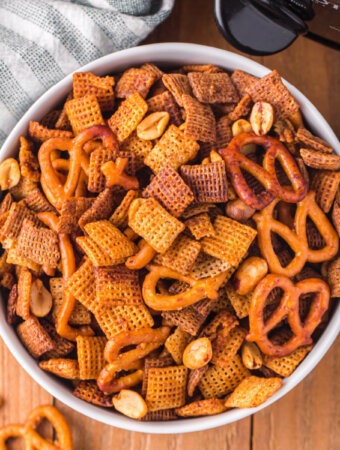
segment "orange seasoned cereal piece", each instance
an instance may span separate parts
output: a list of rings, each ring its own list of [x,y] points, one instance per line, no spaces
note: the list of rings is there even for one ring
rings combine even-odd
[[[73,380],[79,379],[79,365],[77,360],[61,358],[52,358],[46,361],[42,361],[38,364],[40,368],[57,376],[63,378]]]
[[[156,77],[156,81],[160,80],[164,74],[164,73],[159,67],[152,63],[145,63],[139,68],[144,70],[146,71],[154,73]]]
[[[191,95],[191,89],[188,78],[186,75],[174,73],[175,74],[163,74],[162,80],[164,84],[174,97],[179,106],[183,106],[183,102],[182,98],[183,94]]]
[[[254,239],[257,233],[253,228],[223,216],[218,215],[214,222],[214,227],[216,235],[212,237],[205,237],[201,242],[203,252],[229,263],[233,266],[237,267],[242,259],[245,255],[250,245]]]
[[[258,78],[240,70],[236,70],[231,74],[231,79],[237,90],[242,97],[247,94],[247,89],[253,84],[258,81]]]
[[[18,238],[25,219],[32,221],[35,225],[39,226],[41,223],[34,213],[22,204],[17,203],[13,203],[10,208],[6,220],[1,229],[1,235],[4,239],[12,241],[16,241]]]
[[[248,115],[251,109],[252,101],[252,100],[249,94],[247,94],[243,96],[239,102],[235,107],[229,114],[228,112],[228,119],[232,122],[234,122],[239,119]]]
[[[146,97],[153,83],[157,80],[157,76],[153,71],[145,70],[141,68],[131,68],[125,71],[117,83],[115,91],[117,98],[127,98],[129,95],[137,92],[144,98]]]
[[[228,185],[226,171],[226,167],[224,161],[216,161],[207,164],[197,165],[183,165],[180,170],[183,178],[193,192],[196,202],[226,202],[228,198]]]
[[[33,144],[26,139],[25,137],[21,136],[20,139],[19,160],[21,173],[22,177],[26,177],[33,181],[38,182],[40,179],[39,163],[37,158],[33,152]]]
[[[315,169],[332,170],[340,170],[340,156],[335,154],[329,154],[307,148],[300,148],[300,154],[303,160],[304,164],[310,167]]]
[[[87,223],[89,223],[104,219],[108,219],[114,211],[115,207],[119,205],[120,198],[123,191],[121,187],[115,186],[111,188],[106,188],[94,199],[86,199],[92,202],[90,206],[86,207],[81,215],[78,222],[80,227],[83,229]]]
[[[164,253],[169,248],[176,238],[185,228],[184,224],[171,215],[153,198],[147,199],[138,199],[134,200],[130,207],[128,224],[136,233],[145,239],[157,252]]]
[[[129,208],[132,202],[139,196],[139,192],[135,190],[129,190],[126,194],[119,206],[118,205],[109,220],[111,223],[117,227],[126,227],[128,222],[128,214]]]
[[[223,70],[218,67],[211,64],[188,64],[190,65],[185,65],[181,67],[181,71],[185,73],[195,72],[212,73],[216,73],[223,72]]]
[[[141,95],[137,92],[136,92],[129,95],[120,105],[115,113],[111,117],[108,121],[109,126],[116,136],[120,143],[127,139],[137,127],[143,118],[148,108],[147,104]]]
[[[179,126],[183,121],[181,111],[178,105],[173,96],[170,92],[166,90],[166,91],[160,94],[154,96],[148,99],[147,100],[148,108],[148,112],[151,113],[155,112],[164,111],[168,112],[170,117],[170,124],[175,124],[173,125]]]
[[[164,206],[174,217],[179,217],[183,212],[194,200],[194,196],[191,190],[179,175],[171,166],[169,163],[166,163],[159,173],[152,179],[151,183],[147,186],[143,192],[143,197],[147,198],[152,197],[156,198],[162,206]]]
[[[76,340],[77,344],[77,351],[79,366],[79,378],[82,380],[94,379],[98,378],[99,374],[104,367],[106,363],[104,357],[104,349],[107,341],[105,337],[92,337],[78,336]]]
[[[175,412],[178,416],[185,417],[191,417],[208,416],[218,414],[223,412],[228,409],[224,406],[224,401],[220,399],[214,398],[209,398],[211,399],[200,400],[190,403],[180,408],[176,408]]]
[[[16,305],[16,314],[22,318],[22,319],[27,320],[30,316],[30,298],[32,283],[32,275],[30,271],[26,269],[22,269],[18,278],[18,295]]]
[[[120,145],[121,151],[128,153],[130,152],[135,155],[136,159],[140,165],[144,165],[144,159],[151,151],[153,146],[152,141],[142,139],[138,137],[135,131]]]
[[[216,142],[216,123],[214,115],[210,106],[206,104],[201,103],[193,97],[183,93],[182,100],[186,115],[184,133],[186,137],[195,140],[214,143]]]
[[[270,103],[274,109],[275,113],[275,120],[282,119],[291,116],[299,111],[299,105],[289,92],[283,83],[279,74],[275,69],[273,71],[255,82],[250,84],[245,91],[252,97],[253,102],[264,101]]]
[[[190,218],[185,221],[185,224],[189,229],[192,234],[196,240],[199,240],[206,236],[215,236],[215,231],[210,220],[208,213],[203,213]]]
[[[9,211],[11,206],[13,202],[13,198],[10,192],[8,192],[3,198],[0,204],[0,216],[1,216],[8,211]]]
[[[18,324],[17,331],[18,335],[23,344],[27,349],[30,354],[36,359],[45,353],[54,349],[55,345],[53,341],[47,332],[43,327],[35,316],[30,316],[30,317],[19,325]]]
[[[49,129],[42,125],[38,122],[34,121],[30,121],[29,125],[28,134],[31,139],[35,142],[40,143],[52,138],[73,138],[73,132],[57,129]]]
[[[67,281],[66,286],[67,291],[73,295],[77,300],[89,310],[94,313],[95,309],[98,304],[96,298],[95,280],[95,276],[94,267],[90,259],[87,259],[72,275]]]
[[[98,267],[99,266],[108,266],[123,263],[124,259],[122,258],[118,259],[112,258],[94,241],[90,237],[86,236],[81,236],[76,238],[76,242],[87,256],[94,266]]]
[[[44,358],[62,358],[66,356],[72,352],[75,348],[75,344],[59,335],[56,330],[54,326],[48,320],[42,319],[41,323],[43,327],[47,332],[51,338],[55,345],[53,350],[49,351],[44,354]]]
[[[58,238],[56,233],[49,229],[36,227],[29,219],[24,219],[24,220],[18,239],[16,250],[19,256],[25,257],[38,264],[44,265],[52,268],[56,268],[60,259],[60,254]]]
[[[213,277],[223,272],[229,271],[226,282],[230,278],[234,270],[231,266],[231,264],[222,260],[201,252],[196,260],[190,273],[190,276],[197,280],[204,278]]]
[[[137,252],[137,246],[131,241],[116,227],[110,222],[106,220],[100,220],[102,221],[93,222],[85,225],[85,231],[94,242],[114,261],[121,261]]]
[[[88,183],[87,187],[90,192],[99,192],[103,191],[105,187],[106,181],[105,177],[101,169],[104,163],[108,162],[113,160],[116,154],[115,150],[106,148],[98,148],[91,153],[90,159],[88,179]]]
[[[295,136],[296,140],[300,143],[303,144],[309,148],[325,153],[333,153],[333,148],[326,142],[320,138],[314,136],[311,132],[304,128],[299,128],[296,133]]]
[[[241,408],[250,408],[259,406],[263,403],[281,387],[282,383],[282,378],[261,378],[254,376],[249,376],[242,381],[236,388],[234,392],[229,396],[225,402],[225,407],[230,408],[236,407]]]
[[[62,306],[64,298],[64,283],[62,277],[58,277],[54,278],[49,278],[50,290],[53,300],[52,319],[56,322],[58,316]],[[87,325],[91,324],[91,315],[89,310],[85,308],[82,304],[77,301],[68,322],[72,325]]]
[[[239,355],[235,355],[226,369],[215,365],[211,366],[202,377],[198,386],[204,398],[218,398],[224,396],[235,389],[240,384],[242,380],[249,376],[250,372],[243,365]]]
[[[200,243],[184,235],[180,235],[173,243],[170,247],[165,253],[156,255],[153,261],[158,264],[167,267],[183,274],[189,274],[200,251],[201,247]]]
[[[141,391],[141,394],[145,397],[147,391],[148,379],[148,373],[150,368],[155,367],[164,367],[171,366],[173,363],[173,359],[169,353],[168,355],[160,357],[147,357],[145,358],[144,369],[143,379]]]
[[[222,331],[221,333],[217,332],[217,337],[213,344],[213,356],[211,362],[217,366],[227,368],[241,346],[245,339],[247,332],[248,331],[240,327],[233,327],[225,337],[225,332]]]
[[[335,198],[340,182],[340,172],[330,171],[325,170],[321,170],[316,172],[313,176],[310,189],[315,191],[315,199],[318,204],[325,213],[329,212],[331,208]]]
[[[15,186],[11,188],[10,188],[9,192],[12,194],[13,198],[17,201],[21,200],[25,198],[31,193],[38,188],[38,183],[26,177],[21,177],[19,183]]]
[[[282,377],[287,377],[291,375],[300,363],[306,356],[310,352],[313,347],[312,345],[307,346],[299,347],[295,350],[289,355],[281,357],[277,357],[265,355],[263,355],[263,364],[270,369]]]
[[[248,316],[251,302],[252,292],[245,295],[238,294],[234,288],[231,283],[228,283],[225,288],[226,295],[230,302],[236,313],[237,317],[241,319]]]
[[[163,311],[162,316],[169,324],[173,325],[180,327],[184,331],[188,333],[193,336],[197,336],[198,333],[206,319],[207,314],[206,316],[200,314],[193,306],[189,306],[180,310],[168,311]]]
[[[59,221],[57,229],[58,233],[64,233],[69,234],[77,232],[79,228],[78,222],[81,216],[91,207],[95,200],[93,198],[77,197],[73,197],[64,201],[60,213]]]
[[[105,125],[105,122],[102,116],[101,110],[96,96],[92,94],[81,97],[65,102],[65,110],[72,127],[74,134],[77,135],[81,131],[92,126],[97,125]]]
[[[330,289],[332,298],[333,297],[340,297],[340,258],[337,258],[329,264],[328,269],[327,279]]]
[[[174,125],[170,125],[166,131],[144,160],[145,164],[151,168],[157,174],[165,165],[167,163],[176,171],[181,165],[185,164],[196,156],[200,145],[195,141],[185,136],[183,132]]]
[[[188,343],[190,336],[190,334],[184,331],[178,326],[173,333],[168,337],[164,344],[165,347],[168,351],[172,357],[176,364],[181,365],[182,361],[183,353]]]
[[[76,387],[74,391],[73,390],[73,395],[78,398],[92,404],[103,407],[112,408],[112,395],[105,395],[98,387],[96,382],[92,381],[81,381]]]
[[[228,74],[226,73],[210,73],[190,72],[187,76],[194,95],[201,103],[237,103],[239,99],[238,94]]]
[[[73,94],[74,98],[79,98],[83,97],[87,95],[95,95],[98,101],[101,111],[112,111],[114,107],[115,95],[113,87],[114,87],[115,83],[114,77],[109,76],[103,77],[99,77],[89,72],[79,72],[73,74]]]
[[[171,367],[155,368],[149,368],[146,398],[149,412],[163,409],[175,408],[184,405],[185,401],[186,385],[188,370],[185,366],[169,366]]]
[[[233,137],[232,132],[231,122],[229,118],[229,116],[222,116],[218,121],[217,119],[216,128],[216,146],[215,146],[217,149],[226,147],[229,143]]]
[[[128,269],[124,264],[112,267],[99,267],[95,269],[96,295],[98,303],[104,304],[109,303],[115,305],[123,304],[126,305],[142,305],[143,303],[142,295],[139,280],[138,271]]]
[[[128,331],[137,330],[141,328],[152,327],[154,323],[153,319],[148,309],[143,305],[120,305],[116,306],[112,305],[107,305],[99,304],[95,310],[95,317],[100,327],[109,340],[122,331]]]
[[[56,212],[55,208],[50,204],[40,189],[38,189],[38,188],[34,190],[24,199],[25,203],[28,207],[30,209],[36,213],[45,212]]]

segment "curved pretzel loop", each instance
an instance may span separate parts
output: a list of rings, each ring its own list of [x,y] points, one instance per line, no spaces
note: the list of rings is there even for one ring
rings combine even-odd
[[[43,143],[39,150],[38,157],[42,174],[42,180],[41,185],[49,201],[59,210],[64,201],[73,196],[77,187],[80,175],[82,169],[87,175],[89,171],[89,158],[87,153],[84,148],[88,142],[97,139],[101,139],[103,146],[118,151],[118,143],[112,131],[108,127],[101,125],[97,125],[83,130],[74,139],[60,138],[53,138],[48,140]],[[54,166],[62,166],[65,170],[68,164],[52,161],[55,150],[68,151],[69,155],[68,174],[65,183],[63,183],[57,170]],[[96,146],[90,146],[90,151]]]
[[[64,338],[75,341],[78,335],[86,336],[90,336],[94,334],[93,330],[88,326],[84,326],[77,328],[71,327],[68,322],[76,304],[76,299],[71,294],[64,290],[64,295],[62,304],[56,320],[56,331]],[[58,236],[62,265],[62,270],[64,282],[66,282],[76,270],[76,265],[73,247],[70,239],[68,235],[63,233],[59,233]],[[57,232],[57,230],[59,219],[54,213],[49,212],[37,213],[38,218],[46,225],[54,231]]]
[[[120,391],[122,389],[131,387],[139,383],[143,377],[143,363],[142,359],[151,352],[164,343],[170,332],[170,327],[164,326],[157,329],[147,328],[143,328],[138,330],[128,331],[123,331],[119,333],[107,342],[104,353],[104,357],[110,363],[103,368],[97,380],[98,387],[107,394],[109,394]],[[120,378],[115,378],[117,372],[124,370],[132,370],[137,368],[137,371]],[[130,345],[137,345],[137,347],[124,353],[120,353],[121,349]]]
[[[7,450],[6,441],[9,439],[15,437],[23,437],[25,450],[32,450],[36,449],[43,450],[73,450],[72,438],[69,426],[65,418],[55,407],[48,405],[43,405],[35,408],[28,416],[24,425],[10,425],[0,429],[0,450]],[[44,438],[36,431],[36,428],[43,419],[47,419],[53,426],[57,434],[57,440],[55,445]]]
[[[253,218],[257,224],[258,238],[258,243],[262,254],[267,261],[269,267],[271,272],[289,277],[293,277],[301,271],[306,262],[317,263],[332,259],[337,253],[339,246],[339,238],[335,230],[324,213],[315,201],[315,193],[311,190],[304,199],[297,204],[294,220],[294,230],[285,224],[273,218],[274,208],[280,200],[277,198],[260,212],[255,214]],[[294,252],[295,256],[286,267],[282,266],[273,248],[271,237],[271,232],[277,233],[291,248]],[[312,220],[325,241],[325,246],[321,249],[317,250],[313,250],[309,248],[306,232],[307,216]]]
[[[280,141],[270,136],[258,136],[253,133],[242,133],[231,140],[227,147],[219,150],[225,161],[228,172],[235,190],[244,203],[257,210],[261,210],[277,197],[289,203],[294,203],[303,199],[307,193],[308,187],[293,157],[290,153]],[[251,143],[262,146],[266,151],[264,157],[262,166],[247,158],[241,151],[242,147]],[[267,189],[259,194],[257,194],[250,188],[245,179],[241,169],[247,171]],[[281,186],[277,178],[275,163],[278,159],[291,183],[290,188]]]
[[[312,340],[311,336],[314,331],[321,321],[324,313],[328,307],[330,294],[328,285],[322,280],[317,278],[306,279],[295,284],[286,276],[274,274],[269,274],[257,285],[252,296],[249,317],[250,331],[246,338],[249,341],[256,342],[264,354],[272,356],[286,356],[300,346],[311,344]],[[275,345],[268,337],[268,333],[280,323],[286,317],[294,335],[287,342],[282,345]],[[284,292],[279,305],[269,318],[264,323],[263,314],[267,297],[273,289],[278,287],[281,288]],[[309,312],[304,322],[301,322],[299,311],[299,302],[300,296],[308,293],[314,293],[315,295],[311,303]]]
[[[143,239],[138,243],[139,250],[136,254],[128,258],[125,263],[126,267],[132,270],[139,270],[143,268],[150,263],[157,253],[152,246]]]
[[[109,161],[102,165],[101,169],[106,178],[106,187],[111,187],[117,185],[121,186],[127,190],[139,190],[139,183],[137,177],[130,176],[125,173],[128,163],[128,158],[122,158],[118,157],[115,161]]]
[[[144,280],[142,290],[143,298],[146,304],[151,308],[157,311],[166,310],[177,310],[191,305],[205,298],[214,299],[218,298],[218,291],[225,280],[227,275],[227,271],[212,277],[197,280],[189,276],[183,275],[171,269],[165,267],[151,264],[147,267],[149,271]],[[157,284],[161,278],[175,279],[189,284],[191,288],[184,292],[173,295],[166,295],[156,292]]]

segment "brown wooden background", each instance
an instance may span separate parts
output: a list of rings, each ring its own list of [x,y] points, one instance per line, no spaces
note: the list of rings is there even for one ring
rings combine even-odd
[[[125,431],[100,424],[77,413],[56,400],[34,382],[13,358],[3,343],[0,341],[0,395],[5,400],[0,410],[0,425],[23,422],[28,412],[38,404],[47,403],[54,404],[64,413],[72,427],[76,450],[199,450],[335,450],[340,448],[340,391],[339,387],[340,357],[339,338],[315,370],[291,392],[278,402],[254,416],[233,424],[202,432],[174,435],[150,435]],[[299,38],[289,49],[277,55],[266,57],[255,57],[254,59],[270,68],[277,68],[280,74],[304,93],[318,108],[331,125],[336,133],[340,136],[340,53],[303,38]],[[212,2],[205,0],[177,0],[175,8],[170,18],[157,29],[145,42],[149,43],[170,41],[189,42],[209,45],[234,51],[218,33],[213,17]]]

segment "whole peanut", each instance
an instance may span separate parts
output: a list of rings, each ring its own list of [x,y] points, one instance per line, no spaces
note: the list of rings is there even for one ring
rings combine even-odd
[[[239,267],[234,277],[234,287],[238,294],[245,295],[251,292],[256,286],[261,279],[266,275],[268,271],[268,267],[267,263],[263,258],[257,257],[248,257]]]

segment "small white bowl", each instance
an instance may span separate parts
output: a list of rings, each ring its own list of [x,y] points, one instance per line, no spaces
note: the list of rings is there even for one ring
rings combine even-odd
[[[71,390],[53,376],[39,369],[37,363],[27,352],[18,338],[13,327],[6,323],[5,302],[1,301],[0,314],[0,334],[10,351],[20,364],[33,378],[37,382],[53,396],[78,412],[103,423],[128,430],[150,433],[180,433],[204,430],[224,425],[244,418],[272,404],[296,386],[312,370],[325,354],[337,336],[340,329],[340,305],[338,305],[327,327],[313,349],[291,376],[283,380],[283,387],[260,407],[249,409],[235,409],[215,416],[162,422],[142,422],[130,419],[111,410],[109,410],[92,405],[73,396]],[[165,43],[141,46],[117,52],[101,58],[79,69],[78,71],[90,71],[98,75],[103,75],[116,72],[131,66],[137,66],[145,62],[153,62],[162,65],[205,64],[214,64],[230,71],[241,69],[260,78],[268,73],[269,69],[245,57],[230,52],[207,46],[179,43]],[[0,160],[17,155],[19,136],[26,134],[29,120],[39,120],[63,100],[72,87],[72,73],[40,97],[21,119],[9,135],[0,152]],[[340,143],[329,125],[312,103],[298,90],[289,83],[285,82],[290,91],[299,103],[306,123],[319,136],[324,139],[340,154]]]

